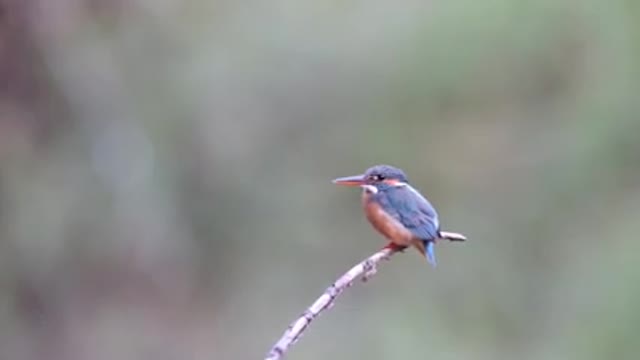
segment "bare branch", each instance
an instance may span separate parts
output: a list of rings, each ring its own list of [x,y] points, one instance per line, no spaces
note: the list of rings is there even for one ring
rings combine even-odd
[[[353,267],[338,279],[330,286],[324,292],[312,305],[303,312],[301,316],[291,323],[283,335],[275,344],[265,358],[265,360],[277,360],[281,359],[290,346],[299,340],[303,333],[312,321],[325,310],[331,308],[336,298],[347,288],[351,286],[356,279],[360,277],[364,282],[376,273],[378,263],[384,259],[390,258],[399,249],[391,248],[384,248]]]

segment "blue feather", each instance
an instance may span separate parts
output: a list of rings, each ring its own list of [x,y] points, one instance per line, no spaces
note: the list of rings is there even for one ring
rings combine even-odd
[[[434,242],[435,241],[425,241],[426,253],[428,262],[434,267],[436,267],[435,249]]]
[[[417,237],[424,240],[431,240],[437,238],[439,227],[438,216],[432,205],[418,192],[407,184],[403,186],[395,187],[390,188],[380,193],[378,197],[380,204],[384,209]]]

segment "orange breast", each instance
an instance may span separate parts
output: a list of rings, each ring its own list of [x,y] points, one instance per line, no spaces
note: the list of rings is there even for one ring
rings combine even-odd
[[[394,244],[402,246],[408,246],[413,244],[413,234],[394,218],[388,214],[374,201],[370,201],[370,194],[363,192],[363,196],[362,199],[364,211],[368,220],[378,232],[379,232]]]

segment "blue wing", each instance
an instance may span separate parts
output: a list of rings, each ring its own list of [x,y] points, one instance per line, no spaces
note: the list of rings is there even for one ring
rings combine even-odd
[[[425,240],[431,240],[438,237],[439,225],[438,216],[434,208],[427,199],[409,185],[408,184],[400,186],[393,187],[379,193],[380,197],[380,203],[387,212],[399,221],[418,238]]]

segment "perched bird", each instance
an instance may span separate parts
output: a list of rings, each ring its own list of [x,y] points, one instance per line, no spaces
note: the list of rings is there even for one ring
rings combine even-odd
[[[376,230],[386,237],[390,242],[387,247],[401,251],[410,246],[414,246],[434,267],[436,264],[434,245],[438,239],[446,239],[452,241],[465,241],[467,237],[458,233],[441,231],[438,216],[436,211],[429,201],[410,185],[404,171],[388,165],[377,165],[368,169],[364,174],[339,178],[332,180],[336,184],[350,186],[358,186],[362,188],[362,203],[366,217]]]

